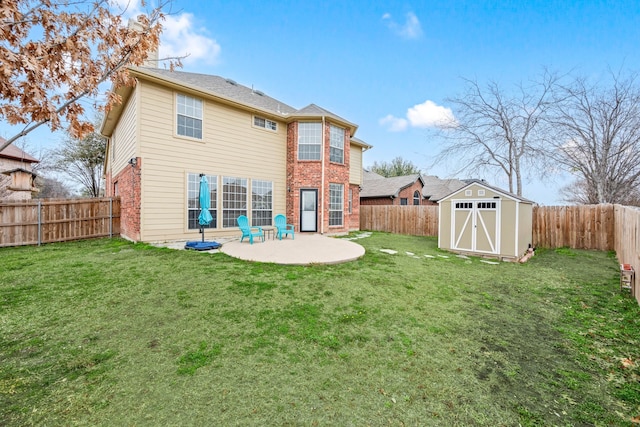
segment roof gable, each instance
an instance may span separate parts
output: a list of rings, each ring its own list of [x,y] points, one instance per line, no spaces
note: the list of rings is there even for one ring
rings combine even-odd
[[[463,187],[451,193],[440,200],[439,202],[450,199],[454,198],[458,195],[463,194],[464,191],[472,188],[473,187],[481,187],[487,190],[489,190],[514,201],[519,202],[533,204],[534,202],[509,192],[482,182],[473,180]]]
[[[365,174],[360,194],[360,198],[398,197],[399,192],[403,189],[413,185],[416,181],[420,181],[424,185],[422,177],[418,174],[385,178],[385,177],[378,178],[374,177],[372,179],[370,173]]]

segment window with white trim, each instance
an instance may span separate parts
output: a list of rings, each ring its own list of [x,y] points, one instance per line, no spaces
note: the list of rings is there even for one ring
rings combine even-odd
[[[329,183],[329,226],[343,226],[343,216],[344,198],[343,194],[344,186],[343,184],[337,184]]]
[[[187,211],[188,229],[199,229],[200,225],[198,219],[201,211],[199,203],[200,175],[195,173],[189,173],[187,181]],[[217,176],[207,175],[211,202],[209,211],[213,219],[209,225],[204,226],[204,228],[217,228]]]
[[[300,122],[298,125],[298,160],[321,160],[322,131],[322,123],[318,122]]]
[[[413,201],[413,205],[420,205],[420,192],[416,190],[415,192],[414,190]]]
[[[202,139],[203,100],[179,93],[176,96],[177,119],[176,126],[176,131],[177,135],[189,137],[198,139]]]
[[[344,141],[345,133],[343,128],[330,124],[330,161],[338,163],[344,163]]]
[[[228,177],[223,177],[222,195],[223,197],[223,227],[237,227],[236,218],[241,215],[247,215],[248,191],[246,178]]]
[[[459,202],[455,203],[455,208],[458,209],[472,209],[473,207],[473,203],[469,202]]]
[[[497,202],[478,202],[477,206],[479,210],[480,209],[496,209],[497,204],[495,203]]]
[[[254,116],[254,126],[264,128],[269,130],[276,131],[277,129],[277,124],[276,122],[262,117]]]
[[[271,181],[259,180],[251,180],[252,207],[252,226],[272,226],[273,202],[273,184]]]
[[[350,188],[348,194],[348,213],[350,214],[352,213],[353,203],[353,190],[354,189]]]

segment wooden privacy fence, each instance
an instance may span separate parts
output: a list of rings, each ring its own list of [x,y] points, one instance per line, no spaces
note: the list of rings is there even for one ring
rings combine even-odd
[[[615,210],[614,214],[615,220],[615,249],[617,257],[620,263],[631,264],[635,272],[635,285],[632,293],[640,305],[640,277],[637,276],[640,272],[640,208],[615,205]]]
[[[120,198],[96,198],[94,199],[39,199],[26,201],[6,202],[0,202],[0,247],[7,246],[36,245],[47,243],[119,235],[120,231]]]
[[[438,206],[415,206],[407,205],[403,206],[381,205],[360,205],[360,229],[365,230],[382,231],[400,234],[423,236],[437,236],[438,232]]]
[[[532,241],[536,247],[550,248],[567,247],[579,249],[614,250],[614,244],[616,236],[615,225],[614,204],[602,204],[600,205],[558,206],[534,206],[533,211],[533,236]]]

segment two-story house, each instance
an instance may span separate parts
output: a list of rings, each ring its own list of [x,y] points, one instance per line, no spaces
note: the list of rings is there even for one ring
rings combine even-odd
[[[239,234],[235,218],[246,214],[253,226],[270,226],[276,213],[284,213],[297,231],[337,234],[359,229],[359,194],[363,178],[362,153],[371,146],[354,137],[358,126],[345,119],[313,104],[301,109],[296,109],[261,92],[218,76],[143,67],[130,70],[136,81],[135,87],[120,87],[117,92],[123,100],[105,115],[100,132],[108,138],[105,166],[106,196],[121,196],[121,235],[136,241],[153,241],[198,238],[198,185],[201,173],[208,177],[212,203],[210,211],[213,219],[207,230],[207,236],[231,236]]]

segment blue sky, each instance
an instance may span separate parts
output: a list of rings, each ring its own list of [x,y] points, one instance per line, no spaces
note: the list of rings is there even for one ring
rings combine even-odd
[[[365,167],[376,161],[388,161],[397,156],[410,160],[429,174],[450,178],[450,164],[432,165],[440,143],[429,127],[443,114],[450,114],[446,99],[461,94],[463,87],[462,78],[476,79],[482,84],[492,79],[507,89],[515,83],[537,77],[545,67],[564,73],[572,71],[595,78],[611,69],[640,70],[640,4],[636,1],[452,1],[445,2],[308,1],[199,1],[173,0],[173,14],[166,20],[160,55],[190,53],[182,70],[220,75],[260,90],[296,108],[314,103],[359,125],[356,136],[374,146],[364,157]],[[524,185],[524,196],[543,204],[560,204],[557,190],[568,178],[560,176],[544,183],[534,173]],[[27,148],[52,147],[61,139],[60,135],[39,132],[28,137]],[[503,188],[507,184],[498,176],[481,177]],[[0,135],[11,136],[11,130],[0,125]]]

